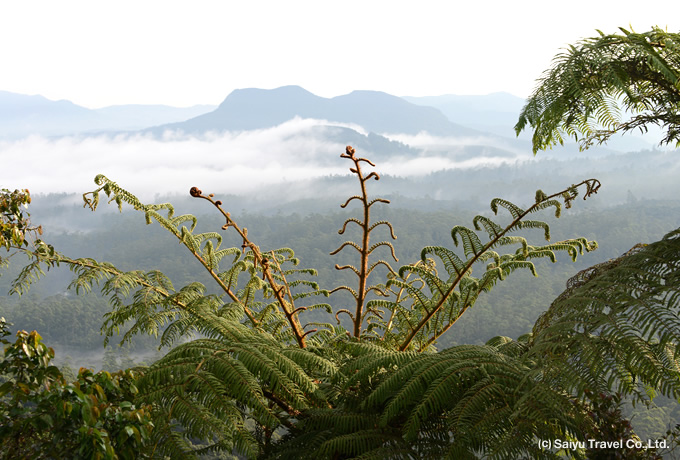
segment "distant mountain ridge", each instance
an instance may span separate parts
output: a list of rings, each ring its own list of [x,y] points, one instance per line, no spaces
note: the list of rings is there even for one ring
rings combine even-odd
[[[517,121],[521,110],[525,103],[524,99],[508,93],[498,92],[486,95],[454,95],[450,94],[438,96],[412,97],[404,95],[403,99],[415,104],[434,107],[438,109],[450,120],[455,123],[460,123],[475,129],[491,132],[508,137],[514,137],[513,128]]]
[[[39,135],[50,137],[111,131],[139,130],[151,126],[188,119],[214,109],[212,105],[198,105],[186,108],[182,108],[160,105],[119,105],[90,110],[66,100],[53,101],[40,95],[25,95],[0,90],[0,139],[18,139],[32,135]]]
[[[237,131],[269,128],[278,125],[296,117],[320,119],[336,122],[358,124],[369,132],[415,134],[425,131],[435,135],[459,136],[481,134],[475,130],[453,123],[437,109],[413,104],[399,97],[376,91],[354,91],[350,94],[329,98],[317,96],[298,86],[286,86],[269,90],[252,88],[235,90],[213,111],[183,122],[163,125],[147,130],[159,134],[166,130],[179,130],[192,134],[209,131]]]
[[[460,140],[462,144],[493,146],[507,151],[528,150],[528,133],[516,139],[513,128],[524,101],[507,93],[495,93],[484,96],[466,96],[450,95],[423,97],[398,97],[383,92],[362,90],[331,98],[320,97],[298,86],[286,86],[273,89],[246,88],[232,91],[219,106],[204,105],[182,108],[159,105],[124,105],[93,109],[84,108],[66,100],[53,101],[41,96],[31,96],[0,91],[0,140],[16,140],[32,135],[55,137],[71,135],[87,136],[101,134],[148,134],[161,138],[167,130],[199,137],[209,132],[237,132],[273,128],[296,118],[326,120],[325,125],[342,128],[343,136],[353,140],[357,147],[366,147],[375,154],[409,150],[409,156],[424,146],[412,144],[413,137],[423,133],[443,138]],[[627,135],[625,139],[613,139],[607,146],[621,152],[652,147],[651,142]],[[328,136],[331,131],[316,130],[311,134],[318,139]],[[399,145],[393,135],[411,146]],[[429,149],[440,150],[438,145],[428,145]],[[350,125],[359,125],[362,129],[352,129]],[[576,153],[577,147],[573,146],[568,149]]]

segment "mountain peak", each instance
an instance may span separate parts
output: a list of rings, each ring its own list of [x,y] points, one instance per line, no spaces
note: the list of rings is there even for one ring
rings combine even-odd
[[[225,106],[232,104],[239,104],[243,103],[258,104],[266,103],[275,104],[285,103],[288,101],[310,99],[314,99],[319,97],[299,86],[291,85],[272,89],[250,88],[244,88],[233,90],[218,107],[218,110]]]
[[[315,95],[299,86],[292,85],[271,89],[245,88],[232,91],[215,111],[181,123],[163,126],[158,129],[180,129],[186,132],[194,132],[259,129],[273,127],[296,117],[322,119],[337,122],[359,124],[367,130],[379,133],[399,133],[416,134],[424,130],[434,134],[450,135],[455,134],[468,134],[472,131],[452,123],[437,109],[415,105],[403,99],[384,92],[368,90],[355,90],[348,94],[334,97],[329,99]]]

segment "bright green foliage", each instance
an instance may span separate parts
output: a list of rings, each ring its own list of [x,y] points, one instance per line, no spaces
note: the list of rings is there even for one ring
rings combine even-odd
[[[577,432],[588,421],[567,396],[553,389],[546,382],[526,378],[529,368],[523,359],[526,349],[526,340],[517,342],[501,338],[484,346],[469,345],[453,347],[439,353],[425,353],[390,351],[368,345],[353,344],[346,347],[353,357],[341,371],[347,378],[343,384],[342,398],[335,409],[314,411],[289,436],[282,452],[304,451],[304,458],[328,458],[332,455],[339,455],[343,458],[477,458],[483,452],[493,458],[521,458],[527,455],[551,458],[539,449],[536,437],[550,439]]]
[[[540,433],[546,436],[576,432],[578,415],[566,396],[545,383],[523,379],[529,367],[518,357],[499,350],[515,350],[514,346],[458,347],[439,354],[420,354],[398,350],[425,350],[486,291],[518,267],[535,271],[531,259],[542,256],[555,260],[555,251],[566,250],[574,259],[577,253],[594,249],[596,245],[581,238],[540,246],[532,246],[522,237],[509,235],[517,230],[538,228],[549,238],[549,228],[544,222],[524,220],[527,215],[552,207],[559,216],[561,199],[569,205],[584,185],[586,197],[597,191],[598,181],[588,180],[551,195],[542,194],[527,210],[499,198],[492,202],[492,210],[507,209],[512,222],[504,227],[481,215],[474,219],[475,228],[489,235],[485,244],[474,231],[458,225],[452,229],[453,244],[462,246],[464,257],[447,248],[424,248],[422,261],[391,274],[386,287],[397,293],[396,301],[370,301],[367,305],[368,328],[351,342],[343,329],[325,325],[305,343],[295,339],[295,318],[291,318],[289,301],[265,304],[260,300],[293,287],[281,265],[292,258],[292,250],[260,251],[214,199],[193,188],[193,196],[209,199],[226,217],[225,231],[232,227],[244,238],[243,251],[230,249],[231,267],[221,271],[210,260],[222,240],[216,233],[193,236],[194,217],[173,218],[171,205],[145,205],[101,175],[97,179],[118,202],[128,202],[169,230],[200,260],[233,301],[226,303],[218,296],[205,295],[203,286],[193,283],[174,294],[168,280],[158,272],[111,274],[112,268],[87,260],[69,260],[78,274],[75,287],[86,287],[102,276],[108,277],[103,286],[116,308],[107,319],[105,333],[134,320],[130,333],[163,331],[163,343],[170,343],[194,331],[205,337],[177,346],[147,371],[141,383],[141,400],[154,405],[156,452],[175,457],[197,456],[190,439],[202,439],[209,444],[201,449],[242,452],[248,456],[284,457],[303,443],[311,456],[372,455],[380,458],[404,455],[433,457],[500,448],[503,453],[534,452],[538,447],[529,441]],[[529,398],[564,415],[562,421],[544,433],[545,419],[526,419],[520,408],[509,410],[508,399],[519,405]],[[365,281],[371,269],[367,257],[376,246],[366,241],[357,246],[366,270],[355,271]],[[359,174],[365,212],[375,200],[368,200],[363,185],[372,176]],[[494,426],[519,410],[504,432],[494,434]],[[441,259],[448,276],[439,279],[431,254]],[[492,418],[474,419],[462,406],[482,417],[497,407],[506,407]],[[471,277],[476,262],[488,264],[481,278]],[[381,327],[384,333],[378,347],[366,344]],[[275,283],[263,280],[274,261],[277,265]],[[499,371],[503,377],[489,393],[478,390],[494,382]],[[510,244],[519,248],[506,255],[495,251]],[[365,238],[371,228],[367,214],[362,222]],[[413,374],[415,380],[401,391],[396,388]],[[380,322],[382,313],[391,316],[391,328]],[[523,426],[526,432],[516,439],[517,426]],[[169,210],[167,217],[155,213],[160,208]],[[178,227],[180,222],[192,222],[191,228]],[[543,393],[529,391],[545,385]],[[488,360],[488,370],[477,365]],[[238,274],[250,274],[239,283]],[[312,284],[313,293],[325,293]],[[272,255],[264,263],[261,254]],[[132,295],[133,303],[123,302]]]
[[[551,67],[544,73],[522,111],[515,129],[518,134],[529,125],[533,130],[533,153],[564,141],[566,135],[580,141],[582,148],[606,141],[615,133],[637,130],[645,133],[650,125],[660,126],[666,132],[661,144],[680,143],[680,35],[655,28],[645,33],[637,33],[621,28],[621,34],[605,34],[600,31],[598,37],[585,39],[556,56]]]
[[[632,396],[644,401],[644,391],[652,388],[677,399],[680,394],[679,314],[680,232],[676,230],[658,242],[637,248],[622,257],[581,272],[569,281],[569,287],[535,325],[534,332],[516,340],[498,336],[484,346],[462,345],[435,353],[399,352],[368,344],[349,343],[343,348],[352,356],[336,375],[345,377],[333,410],[310,411],[309,416],[284,441],[281,459],[304,447],[304,458],[324,457],[330,453],[363,458],[477,458],[483,454],[491,458],[562,458],[559,453],[539,449],[536,439],[560,439],[612,441],[637,439],[618,408],[621,396]],[[658,458],[655,449],[585,449],[561,452],[577,458]],[[670,434],[677,440],[677,428]]]
[[[128,340],[136,333],[162,334],[162,345],[170,345],[178,338],[196,330],[193,320],[200,317],[202,309],[235,320],[246,318],[256,329],[273,333],[285,343],[294,342],[304,346],[305,336],[314,331],[303,332],[297,314],[308,309],[331,309],[327,304],[315,304],[299,308],[294,303],[311,295],[328,295],[328,291],[320,290],[316,283],[303,277],[317,274],[315,270],[293,268],[300,263],[291,249],[283,248],[264,252],[247,239],[247,229],[242,229],[224,212],[227,222],[223,229],[234,228],[245,240],[242,248],[221,248],[221,235],[215,232],[195,234],[196,218],[190,215],[174,216],[174,209],[170,204],[144,205],[134,196],[100,174],[96,179],[101,188],[85,196],[86,204],[94,210],[98,205],[100,191],[106,193],[120,206],[127,203],[144,212],[147,223],[156,221],[175,236],[205,268],[224,295],[206,294],[206,287],[196,281],[176,291],[169,279],[159,271],[121,271],[111,264],[86,258],[72,259],[60,254],[46,253],[39,247],[33,251],[24,251],[32,260],[13,283],[13,292],[23,293],[42,272],[41,266],[67,265],[77,274],[70,286],[78,292],[91,290],[93,285],[99,285],[103,293],[108,296],[114,308],[106,317],[103,329],[107,337],[119,332],[122,326],[130,326],[123,339]],[[220,264],[231,258],[229,266],[223,270]],[[221,210],[221,201],[212,203]]]
[[[149,440],[153,427],[148,405],[135,405],[137,375],[130,370],[113,374],[106,372],[93,373],[90,369],[81,368],[76,381],[68,384],[57,367],[50,365],[55,352],[46,346],[37,332],[19,331],[13,344],[4,338],[9,334],[7,323],[0,317],[0,341],[5,345],[4,356],[0,364],[1,385],[0,390],[0,459],[70,458],[75,459],[127,459],[150,458]]]
[[[437,339],[486,293],[518,268],[536,273],[534,258],[556,259],[556,251],[566,251],[573,259],[596,246],[582,237],[536,246],[516,232],[538,230],[548,242],[551,230],[545,222],[528,219],[529,214],[552,208],[558,218],[563,204],[569,209],[584,187],[584,199],[597,192],[600,184],[593,178],[551,194],[538,190],[531,206],[524,208],[498,197],[491,202],[492,213],[507,213],[508,225],[486,216],[475,216],[472,228],[456,225],[451,229],[452,247],[424,247],[420,259],[395,271],[382,259],[369,264],[370,253],[389,242],[370,243],[370,231],[388,221],[370,222],[369,209],[382,199],[369,200],[365,184],[378,173],[363,174],[359,165],[370,161],[355,156],[350,146],[342,156],[353,161],[362,193],[348,199],[362,202],[363,219],[348,218],[340,233],[351,223],[361,227],[361,241],[342,243],[359,251],[360,266],[344,266],[358,276],[358,289],[341,285],[357,300],[354,312],[342,308],[353,320],[353,331],[329,324],[302,324],[299,313],[310,308],[330,308],[327,304],[297,305],[312,296],[330,294],[306,277],[316,271],[296,268],[299,262],[289,248],[262,250],[222,207],[222,202],[194,187],[189,194],[209,202],[226,220],[221,230],[237,232],[242,248],[221,248],[221,232],[197,233],[194,215],[175,216],[170,204],[147,205],[102,175],[95,178],[98,189],[84,197],[87,206],[96,210],[101,192],[118,205],[129,204],[170,232],[201,263],[216,285],[211,289],[195,281],[177,290],[162,272],[121,271],[112,265],[88,259],[71,259],[37,244],[8,243],[33,259],[13,285],[21,294],[41,272],[41,267],[67,264],[76,274],[72,287],[79,291],[99,286],[113,304],[102,330],[108,337],[129,326],[125,339],[142,332],[161,336],[163,344],[176,346],[164,357],[147,369],[138,382],[138,395],[132,375],[118,377],[81,371],[78,382],[69,387],[49,363],[52,355],[36,333],[20,335],[1,366],[19,383],[2,386],[2,446],[27,457],[46,443],[87,456],[126,456],[134,445],[136,458],[148,454],[173,458],[195,458],[204,453],[238,453],[250,458],[373,458],[596,458],[597,452],[580,449],[560,452],[542,448],[538,440],[609,440],[619,436],[634,436],[622,419],[612,391],[644,401],[645,391],[680,398],[679,232],[671,232],[663,239],[578,275],[534,327],[534,331],[515,340],[500,336],[483,345],[460,345],[434,353]],[[602,35],[560,54],[523,111],[516,130],[534,126],[534,151],[562,141],[564,134],[583,137],[584,146],[607,139],[612,133],[659,124],[668,130],[664,142],[678,141],[678,36],[656,29],[646,34]],[[390,270],[385,284],[368,284],[372,270],[381,265]],[[618,104],[639,113],[627,122],[618,122]],[[626,453],[641,458],[656,458],[653,450]],[[366,299],[370,292],[388,295],[386,299]],[[36,405],[22,405],[30,397]]]
[[[152,402],[156,408],[155,419],[167,421],[154,433],[158,452],[187,459],[192,453],[189,438],[209,440],[211,444],[204,449],[217,449],[229,452],[234,449],[252,458],[269,450],[274,431],[279,428],[293,425],[293,419],[312,407],[323,406],[328,397],[320,380],[328,381],[337,372],[336,365],[330,360],[323,358],[315,348],[285,347],[269,334],[258,333],[234,320],[204,312],[202,318],[196,321],[198,330],[205,337],[177,346],[145,373],[140,387],[142,400]]]

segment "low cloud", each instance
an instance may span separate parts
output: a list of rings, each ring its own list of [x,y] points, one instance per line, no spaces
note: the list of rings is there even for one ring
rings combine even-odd
[[[305,134],[315,125],[306,120],[295,120],[270,129],[233,133],[211,133],[198,137],[169,131],[160,140],[150,135],[132,135],[73,137],[51,139],[35,136],[12,142],[0,142],[0,157],[5,165],[13,165],[0,170],[0,184],[5,188],[29,188],[33,193],[62,192],[86,192],[96,187],[92,180],[98,174],[103,174],[132,192],[144,197],[188,190],[192,186],[232,193],[247,192],[272,183],[302,177],[344,173],[347,168],[320,165],[314,158],[332,155],[339,157],[345,146]]]
[[[481,167],[497,167],[505,164],[517,162],[517,158],[509,159],[503,156],[485,156],[457,161],[445,157],[433,156],[423,156],[425,157],[411,158],[399,157],[381,164],[379,169],[383,173],[401,177],[418,176],[423,176],[435,171],[457,169],[467,169]]]
[[[348,174],[349,163],[339,157],[346,145],[323,135],[339,126],[352,129],[363,135],[368,133],[356,125],[297,118],[272,128],[240,132],[209,133],[198,136],[168,131],[159,138],[144,134],[74,136],[52,139],[35,136],[16,141],[0,142],[0,158],[5,166],[0,173],[0,186],[7,188],[28,188],[34,193],[66,192],[83,193],[97,188],[92,179],[98,174],[103,174],[131,192],[146,200],[158,195],[185,193],[193,186],[212,192],[241,194],[265,190],[268,186],[331,175]],[[471,145],[491,145],[481,139],[440,138],[423,133],[416,136],[390,135],[394,139],[422,150],[419,157],[394,157],[377,165],[379,173],[401,176],[423,175],[440,169],[467,168],[518,160],[520,155],[508,154],[508,149],[491,151],[486,155],[465,158],[463,147]],[[362,152],[362,156],[371,157],[371,152]]]
[[[458,137],[450,136],[438,136],[425,132],[421,132],[415,135],[398,133],[387,133],[381,134],[389,139],[400,142],[421,150],[426,154],[437,155],[437,154],[446,153],[448,157],[455,156],[455,154],[466,155],[465,148],[473,146],[479,147],[480,146],[495,150],[503,151],[503,155],[506,160],[527,159],[532,156],[529,148],[526,149],[518,148],[516,142],[510,142],[500,137],[482,136],[462,136]]]

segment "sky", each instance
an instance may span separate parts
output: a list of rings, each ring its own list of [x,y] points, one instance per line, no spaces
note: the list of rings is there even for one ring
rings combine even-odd
[[[295,0],[238,2],[230,1],[52,1],[0,2],[0,90],[26,94],[40,94],[52,100],[66,99],[90,109],[119,104],[163,104],[177,106],[220,103],[233,89],[252,87],[274,88],[286,85],[298,85],[320,96],[333,97],[359,89],[384,91],[399,96],[420,96],[450,94],[486,94],[503,91],[522,97],[529,96],[535,82],[561,48],[584,37],[595,36],[597,28],[611,34],[621,25],[642,32],[656,25],[674,32],[680,30],[680,2],[663,0],[650,4],[625,0],[610,1],[574,0],[566,2],[487,0],[483,2],[372,0],[332,2]]]

